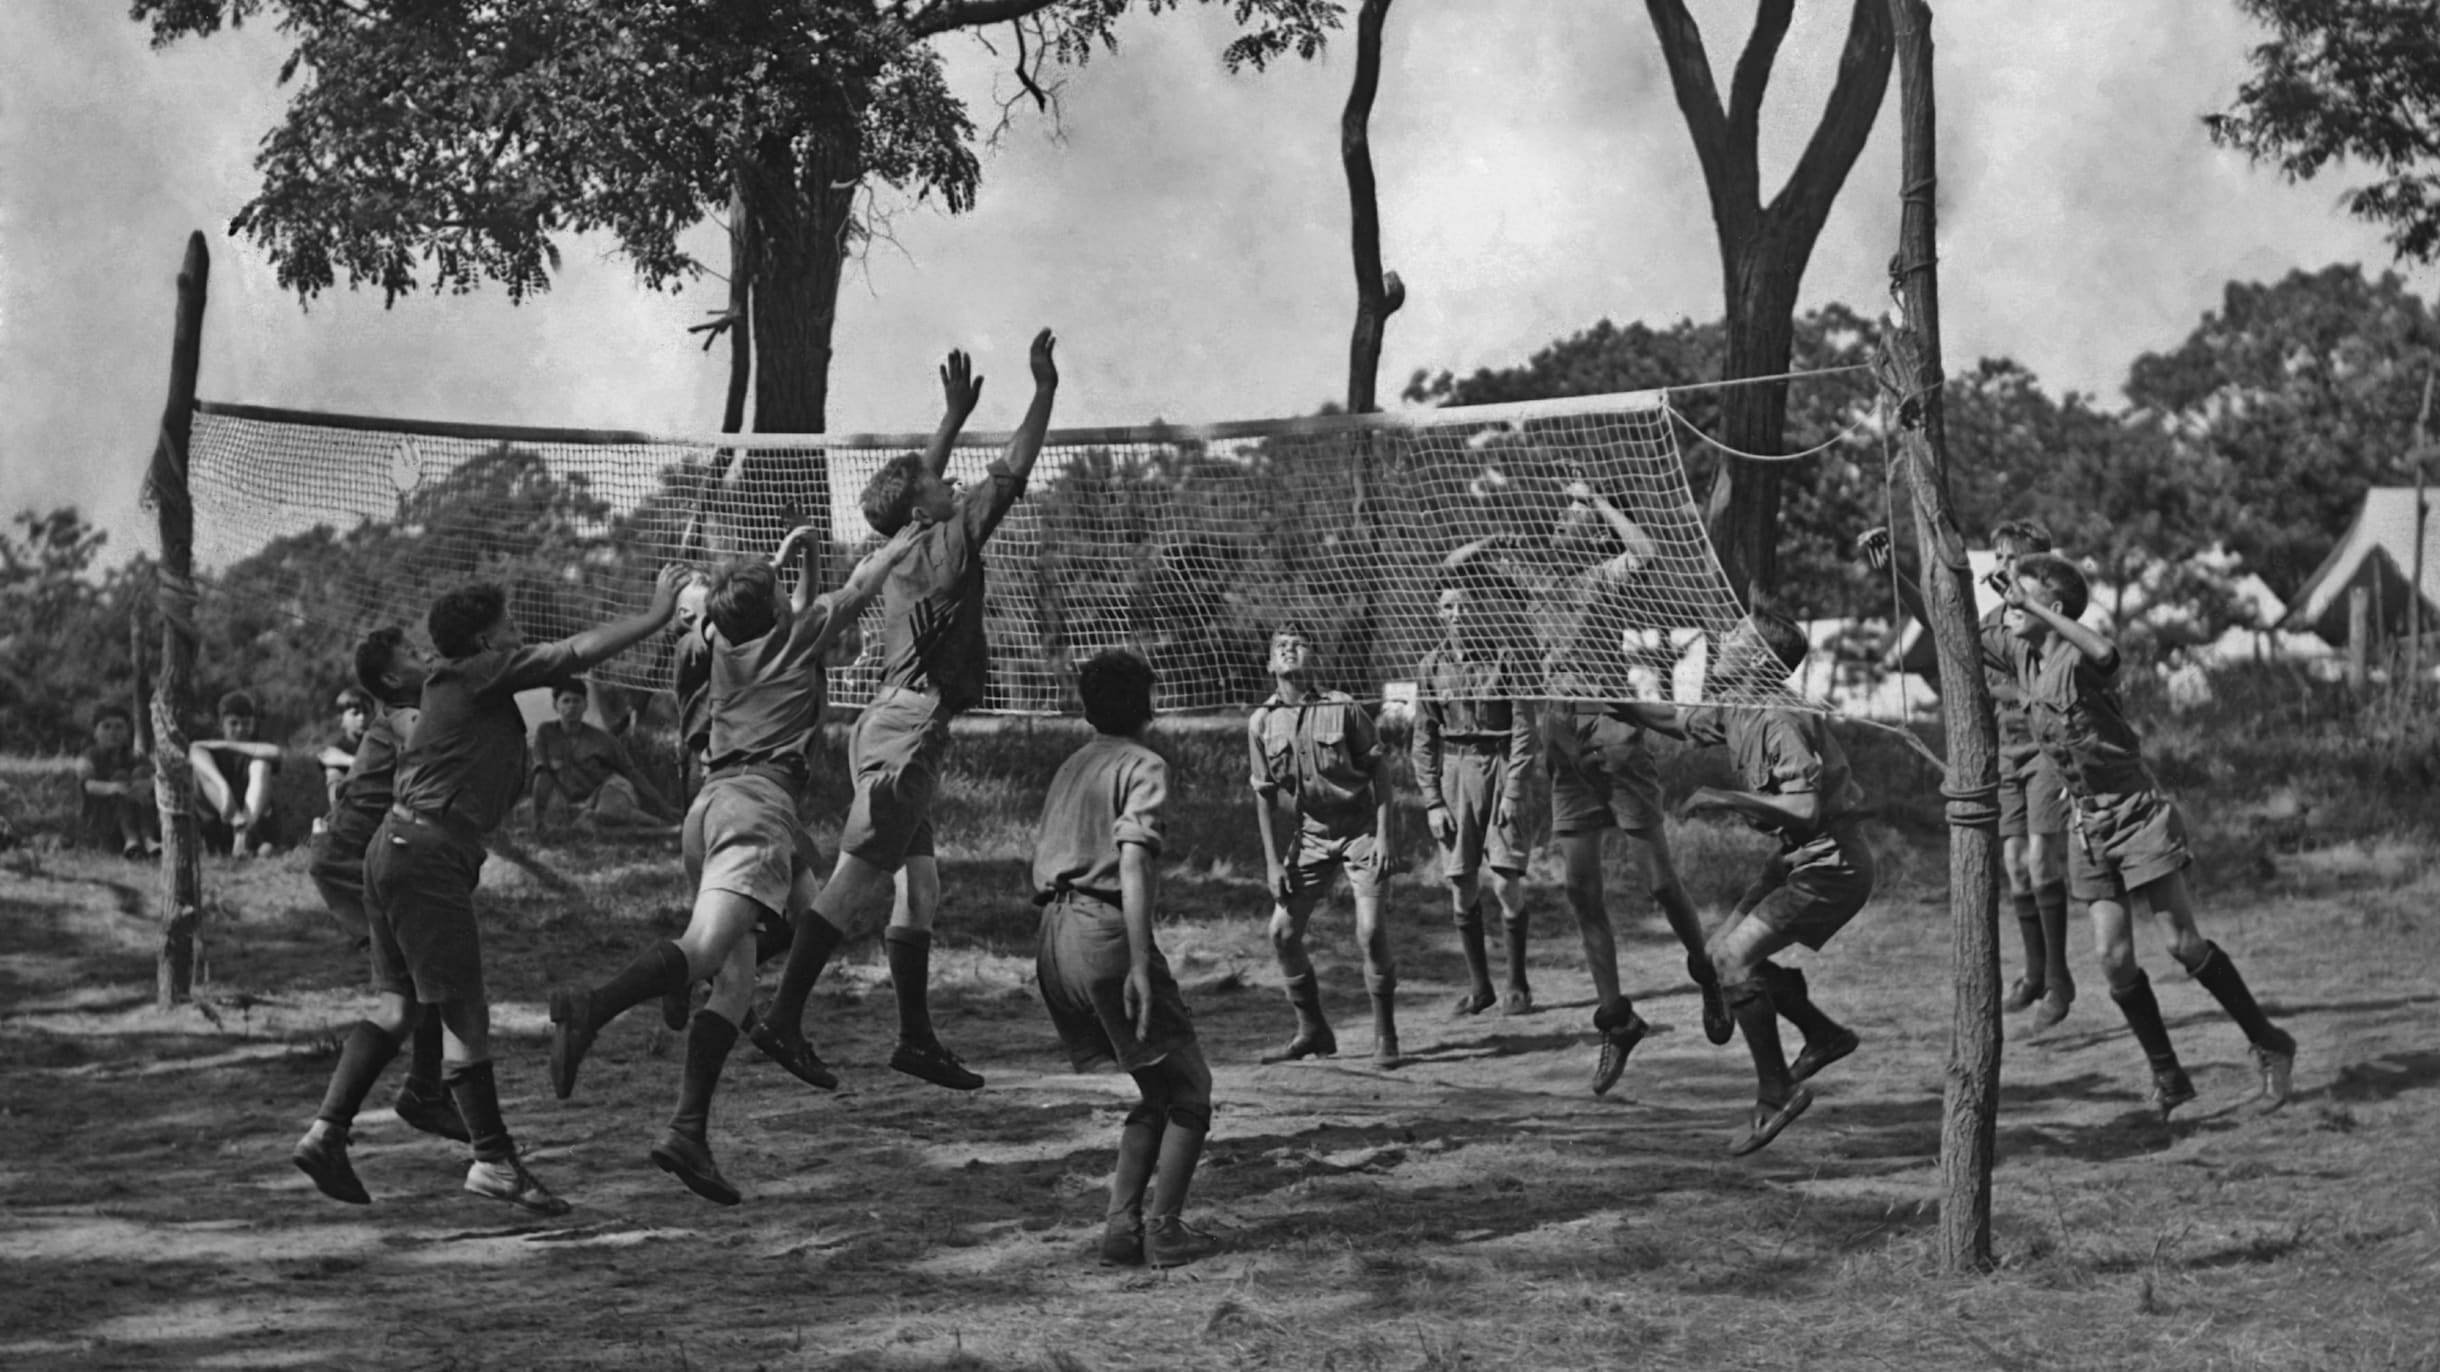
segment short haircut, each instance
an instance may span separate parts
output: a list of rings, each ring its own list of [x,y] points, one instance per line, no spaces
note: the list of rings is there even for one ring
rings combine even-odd
[[[2018,554],[2049,553],[2055,548],[2054,539],[2047,526],[2037,520],[2029,518],[2004,520],[1991,531],[1990,541],[1994,549],[2005,550],[2012,546]]]
[[[342,711],[352,709],[370,712],[374,703],[374,695],[355,685],[342,686],[335,698],[334,705]]]
[[[1292,636],[1305,643],[1308,647],[1316,646],[1316,641],[1302,623],[1294,620],[1287,620],[1279,623],[1273,627],[1265,641],[1267,645],[1275,642],[1282,637]]]
[[[778,579],[776,570],[766,561],[754,558],[737,558],[724,563],[713,576],[705,607],[707,616],[726,642],[737,644],[751,642],[770,632],[777,622]]]
[[[552,688],[552,698],[554,703],[563,696],[574,694],[589,701],[590,697],[587,679],[579,675],[556,681]]]
[[[1154,668],[1142,657],[1126,649],[1110,649],[1098,654],[1079,667],[1078,687],[1086,719],[1101,734],[1132,735],[1153,717],[1152,691],[1157,678]]]
[[[377,698],[388,699],[381,678],[391,670],[405,642],[405,631],[397,626],[385,626],[369,633],[358,642],[354,654],[355,677],[359,686]],[[394,704],[414,702],[389,700]]]
[[[94,707],[88,728],[98,725],[105,720],[115,719],[133,728],[133,717],[129,707],[115,702],[106,702]]]
[[[427,615],[427,628],[436,650],[446,659],[466,658],[476,652],[481,635],[499,623],[506,613],[506,592],[498,583],[474,583],[448,590],[435,600]]]
[[[2015,576],[2021,580],[2030,580],[2042,586],[2057,598],[2059,612],[2070,619],[2081,619],[2090,604],[2089,584],[2081,571],[2070,561],[2053,553],[2043,552],[2020,557],[2014,567]]]
[[[913,518],[915,494],[925,470],[920,454],[907,453],[892,459],[875,472],[863,491],[860,504],[868,524],[884,537],[894,536]]]
[[[1788,617],[1768,609],[1757,609],[1749,614],[1748,620],[1758,636],[1789,672],[1799,669],[1810,653],[1810,643],[1803,629]]]
[[[257,704],[249,693],[241,689],[228,692],[220,698],[217,714],[222,717],[237,717],[253,719],[258,717]]]

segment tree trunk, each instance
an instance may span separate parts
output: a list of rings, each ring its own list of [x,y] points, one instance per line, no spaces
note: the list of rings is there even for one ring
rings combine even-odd
[[[203,234],[191,233],[178,280],[178,301],[168,393],[147,483],[158,517],[163,557],[156,577],[162,589],[162,662],[157,691],[152,702],[156,801],[160,813],[163,845],[157,901],[164,937],[157,961],[157,1005],[164,1011],[190,998],[198,956],[201,911],[199,842],[192,806],[193,788],[184,724],[195,658],[195,597],[192,579],[193,510],[188,485],[188,453],[198,376],[210,263]]]
[[[1727,357],[1723,376],[1730,378],[1779,375],[1790,368],[1796,295],[1811,245],[1778,244],[1763,233],[1736,252],[1736,267],[1727,272]],[[1752,609],[1777,583],[1777,551],[1782,463],[1747,461],[1722,455],[1712,487],[1706,516],[1732,587]],[[1726,386],[1721,394],[1721,441],[1726,447],[1749,453],[1774,454],[1783,448],[1787,402],[1786,382]]]
[[[1922,589],[1939,658],[1947,752],[1954,985],[1951,1055],[1945,1075],[1940,1160],[1943,1188],[1938,1245],[1944,1270],[1954,1274],[1987,1269],[1991,1263],[1991,1191],[2001,1050],[1997,937],[1996,726],[1982,666],[1965,545],[1950,504],[1941,398],[1934,188],[1936,133],[1930,7],[1922,0],[1888,0],[1898,49],[1903,135],[1900,245],[1896,269],[1905,322],[1891,331],[1891,362],[1881,376],[1900,412],[1902,450],[1922,558]]]
[[[1352,254],[1358,305],[1351,337],[1346,405],[1351,415],[1376,411],[1377,372],[1387,319],[1403,304],[1404,287],[1395,274],[1383,272],[1376,184],[1369,148],[1369,118],[1378,89],[1383,25],[1393,0],[1364,0],[1358,15],[1357,66],[1341,122],[1342,157],[1351,203]]]

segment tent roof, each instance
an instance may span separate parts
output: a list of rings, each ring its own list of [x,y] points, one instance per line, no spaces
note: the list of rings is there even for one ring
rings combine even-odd
[[[2347,591],[2357,584],[2377,584],[2386,602],[2387,616],[2403,624],[2414,560],[2415,500],[2411,487],[2374,487],[2366,491],[2364,502],[2348,532],[2295,595],[2281,628],[2313,630],[2333,644],[2344,643],[2348,633]],[[2440,502],[2440,492],[2426,490],[2423,526],[2423,570],[2421,597],[2434,613],[2440,613],[2440,519],[2431,518],[2432,505]]]

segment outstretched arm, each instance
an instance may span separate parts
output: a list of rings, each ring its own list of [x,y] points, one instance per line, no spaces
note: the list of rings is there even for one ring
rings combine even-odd
[[[1709,810],[1727,810],[1764,827],[1810,835],[1820,811],[1818,796],[1813,791],[1772,794],[1703,787],[1696,790],[1685,804],[1685,813],[1690,815]]]
[[[663,566],[656,579],[653,598],[647,610],[638,615],[608,623],[565,639],[565,647],[573,661],[570,670],[580,671],[605,661],[665,626],[674,613],[677,592],[688,571],[683,564],[673,562]]]
[[[1856,547],[1872,570],[1878,572],[1888,570],[1894,560],[1890,530],[1884,526],[1875,526],[1858,537]],[[1931,619],[1917,582],[1901,573],[1893,578],[1897,594],[1904,609],[1927,626]]]
[[[973,374],[970,356],[961,350],[951,350],[939,370],[945,401],[943,416],[923,459],[926,470],[938,478],[945,473],[948,457],[963,426],[978,403],[983,379]]]
[[[1036,389],[1025,418],[1011,438],[1001,460],[1022,485],[1037,458],[1046,434],[1059,380],[1055,359],[1055,337],[1050,329],[1045,328],[1037,334],[1031,346],[1030,361]]]
[[[2024,596],[2020,583],[2013,583],[2007,588],[2006,601],[2011,607],[2019,608],[2045,623],[2058,636],[2077,650],[2095,667],[2105,672],[2114,671],[2118,663],[2118,651],[2111,639],[2061,612],[2041,599]]]
[[[784,568],[793,552],[799,563],[790,599],[791,613],[802,614],[814,597],[813,588],[818,579],[816,562],[818,542],[813,536],[816,532],[814,524],[805,523],[791,530],[773,555],[772,561],[774,568]]]
[[[1651,732],[1681,740],[1688,737],[1680,711],[1675,706],[1641,701],[1610,702],[1606,708],[1611,716]]]
[[[826,650],[881,590],[888,574],[917,543],[927,526],[911,521],[889,540],[860,560],[841,587],[818,600],[827,602],[827,612],[815,645],[816,651]]]

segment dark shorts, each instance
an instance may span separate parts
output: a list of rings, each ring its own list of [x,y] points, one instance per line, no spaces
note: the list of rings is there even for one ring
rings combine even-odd
[[[1838,822],[1831,831],[1779,855],[1789,868],[1786,882],[1752,912],[1752,918],[1785,940],[1818,951],[1862,909],[1874,890],[1877,872],[1875,856],[1856,822]]]
[[[1073,1066],[1080,1072],[1109,1062],[1130,1073],[1154,1065],[1196,1040],[1194,1026],[1178,986],[1162,953],[1155,947],[1150,960],[1153,1005],[1148,1036],[1140,1038],[1125,1005],[1125,983],[1131,956],[1120,907],[1080,893],[1054,900],[1042,910],[1037,957],[1038,983],[1047,1009]]]
[[[367,923],[364,860],[367,842],[362,835],[339,829],[326,829],[313,837],[308,874],[322,900],[343,928],[352,934],[364,935]]]
[[[1517,876],[1525,871],[1526,855],[1517,815],[1502,801],[1510,766],[1504,741],[1495,751],[1451,745],[1443,760],[1440,779],[1441,792],[1456,828],[1456,843],[1441,850],[1443,873],[1452,882],[1474,877],[1485,864],[1498,872]]]
[[[1999,833],[2002,837],[2024,837],[2030,835],[2058,835],[2067,832],[2070,814],[2064,784],[2056,765],[2046,755],[2036,754],[2034,758],[2011,769],[2003,762],[1999,791],[2000,814]]]
[[[2147,790],[2076,800],[2068,851],[2069,895],[2076,901],[2126,901],[2128,893],[2182,870],[2192,861],[2182,816],[2173,802],[2158,792]]]
[[[1546,751],[1551,780],[1552,832],[1561,837],[1616,828],[1634,832],[1660,831],[1663,823],[1662,790],[1657,764],[1639,732],[1606,719],[1583,749],[1572,757],[1556,747]]]
[[[480,939],[472,900],[486,852],[481,842],[427,823],[390,817],[377,829],[365,857],[364,871],[373,989],[408,996],[422,1004],[485,998]]]
[[[1282,858],[1294,893],[1318,898],[1328,895],[1333,879],[1343,870],[1358,897],[1376,895],[1386,883],[1382,850],[1375,835],[1369,833],[1337,838],[1318,837],[1300,832],[1290,840],[1289,852]]]
[[[839,840],[840,849],[893,873],[910,857],[933,857],[935,849],[930,810],[950,742],[950,712],[934,697],[901,690],[886,690],[862,713],[851,739],[854,794]]]
[[[797,819],[795,799],[780,781],[769,775],[750,772],[708,780],[687,812],[681,833],[684,858],[698,890],[715,890],[741,896],[772,912],[785,911],[797,859],[797,843],[804,833]]]

